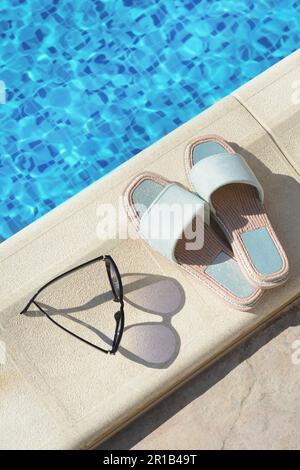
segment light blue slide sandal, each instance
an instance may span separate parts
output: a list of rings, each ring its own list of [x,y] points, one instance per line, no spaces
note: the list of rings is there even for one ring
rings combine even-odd
[[[209,224],[209,219],[207,215],[207,204],[200,198],[176,183],[172,183],[158,175],[151,173],[143,173],[134,178],[126,190],[124,195],[125,207],[128,215],[140,236],[155,250],[172,261],[195,277],[233,307],[240,310],[249,310],[253,308],[261,297],[263,292],[259,287],[253,285],[241,269],[233,254]],[[194,229],[194,233],[198,233],[195,224],[198,209],[202,210],[202,223],[200,229],[202,233],[201,245],[192,248],[189,244],[191,239],[187,237],[190,228]],[[185,212],[184,217],[171,218],[174,207],[187,209],[192,206],[192,210]],[[160,210],[163,217],[159,218]],[[174,228],[170,233],[170,227]]]
[[[272,288],[286,281],[289,273],[289,266],[286,254],[272,226],[263,203],[264,193],[262,186],[242,156],[236,153],[232,147],[221,137],[213,135],[194,139],[187,147],[185,155],[185,163],[187,174],[193,190],[209,203],[212,213],[230,242],[234,255],[251,281],[262,288]]]

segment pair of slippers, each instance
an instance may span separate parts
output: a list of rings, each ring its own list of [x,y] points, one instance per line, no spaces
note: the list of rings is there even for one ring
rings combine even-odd
[[[263,189],[253,172],[242,157],[220,136],[206,136],[194,140],[188,144],[185,154],[185,167],[193,192],[152,173],[144,173],[137,176],[125,191],[125,202],[127,213],[138,231],[140,236],[146,240],[152,248],[169,258],[209,287],[233,307],[242,310],[250,310],[257,304],[265,289],[276,287],[287,279],[289,271],[288,259],[276,235],[263,204],[264,194]],[[201,213],[203,218],[204,244],[196,249],[188,249],[186,229],[195,225],[196,216]],[[185,210],[183,217],[177,217],[173,222],[170,237],[164,237],[160,235],[171,221],[168,217],[155,218],[161,209],[172,204],[182,207],[192,207],[192,210]],[[162,230],[153,230],[157,235],[149,234],[150,225],[158,224]]]

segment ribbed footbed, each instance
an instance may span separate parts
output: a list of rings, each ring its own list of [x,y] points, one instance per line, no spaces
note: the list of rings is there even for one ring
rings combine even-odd
[[[221,188],[212,195],[212,203],[216,211],[217,216],[227,228],[230,242],[242,232],[251,230],[270,225],[269,219],[261,202],[257,194],[256,188],[243,184],[231,184]]]
[[[179,264],[185,265],[185,267],[191,267],[196,271],[194,272],[204,271],[213,261],[221,251],[225,251],[230,257],[232,254],[209,226],[205,225],[204,228],[204,245],[202,249],[198,250],[191,251],[186,249],[186,244],[187,240],[183,237],[182,239],[178,240],[175,251],[175,256]]]

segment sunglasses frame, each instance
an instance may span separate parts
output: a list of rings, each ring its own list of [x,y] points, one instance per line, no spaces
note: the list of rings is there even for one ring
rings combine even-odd
[[[123,291],[123,287],[120,273],[114,260],[110,255],[102,255],[75,267],[57,276],[40,288],[32,297],[20,314],[24,314],[29,308],[32,303],[53,323],[64,331],[88,345],[106,354],[115,354],[119,347],[122,337],[124,331],[125,321]],[[114,302],[118,302],[121,306],[114,315],[116,325],[113,342],[111,349],[105,349],[87,340],[76,334],[59,323],[50,316],[36,301],[37,296],[45,289],[55,282],[65,277],[66,276],[98,261],[104,261],[105,263],[107,274],[114,298]],[[113,266],[119,285],[119,295],[115,287],[111,272]]]

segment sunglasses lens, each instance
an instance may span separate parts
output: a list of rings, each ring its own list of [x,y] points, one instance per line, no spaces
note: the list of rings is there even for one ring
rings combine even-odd
[[[113,263],[110,263],[109,268],[109,273],[110,279],[114,292],[118,300],[121,300],[121,288],[120,279],[115,267]]]

